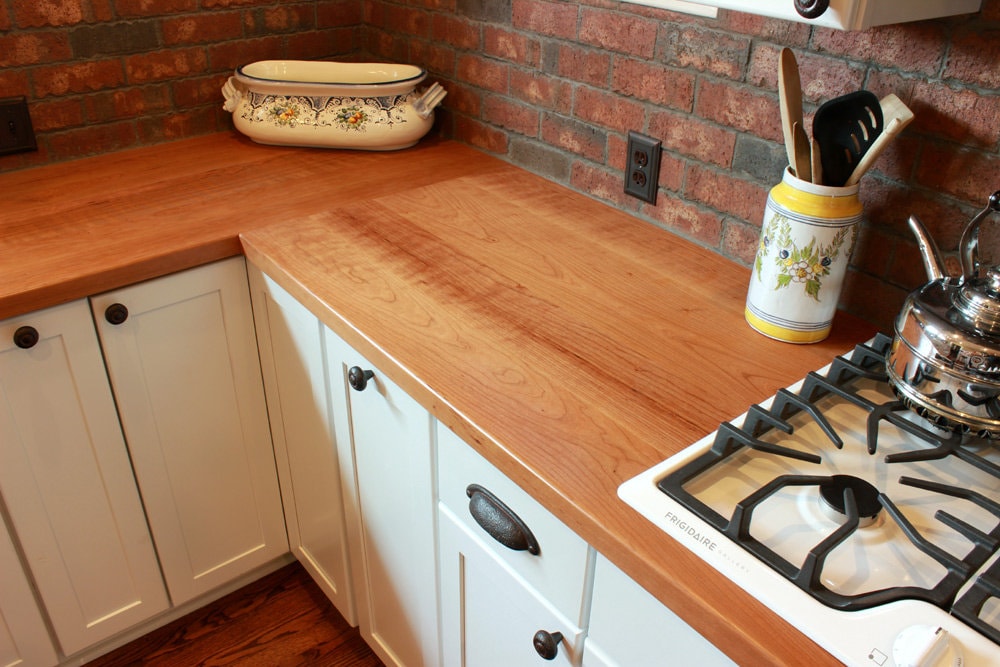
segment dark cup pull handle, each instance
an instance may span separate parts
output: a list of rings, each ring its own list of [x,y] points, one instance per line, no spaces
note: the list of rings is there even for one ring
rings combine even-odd
[[[817,18],[826,12],[830,4],[829,0],[794,0],[794,7],[798,14],[804,18],[811,19]]]
[[[128,319],[129,312],[126,306],[120,303],[114,303],[107,307],[105,311],[105,317],[106,321],[115,326],[120,325]]]
[[[13,339],[14,344],[19,348],[24,349],[29,349],[35,346],[39,340],[39,333],[34,327],[28,326],[21,326],[14,332]]]
[[[353,366],[348,371],[348,381],[351,387],[357,391],[361,391],[365,390],[368,384],[368,381],[372,379],[374,374],[372,370],[364,370],[357,366]]]
[[[520,517],[488,490],[476,484],[472,484],[467,487],[466,493],[470,499],[469,510],[476,522],[492,537],[498,542],[515,551],[527,551],[533,555],[540,555],[539,544],[530,530]]]
[[[559,632],[550,633],[544,630],[540,630],[533,636],[533,644],[535,649],[539,656],[546,660],[552,660],[556,658],[558,654],[558,644],[563,640],[563,635]]]

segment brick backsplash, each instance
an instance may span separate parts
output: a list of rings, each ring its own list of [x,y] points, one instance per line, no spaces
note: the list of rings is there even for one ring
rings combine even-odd
[[[439,114],[438,131],[686,237],[746,266],[753,260],[766,196],[785,165],[776,92],[778,52],[785,45],[795,50],[801,72],[808,120],[821,102],[858,88],[900,95],[917,116],[861,183],[866,222],[842,298],[842,306],[886,329],[909,291],[926,280],[905,221],[917,212],[945,251],[954,250],[962,227],[1000,182],[1000,0],[985,0],[978,14],[847,33],[729,11],[709,19],[605,0],[0,0],[0,97],[27,95],[40,151],[0,157],[0,172],[216,131],[232,131],[230,116],[221,110],[221,85],[236,65],[267,58],[396,60],[423,66],[450,91]],[[664,142],[657,205],[653,206],[623,195],[625,135],[634,128]],[[1000,259],[994,226],[982,233],[986,255]]]

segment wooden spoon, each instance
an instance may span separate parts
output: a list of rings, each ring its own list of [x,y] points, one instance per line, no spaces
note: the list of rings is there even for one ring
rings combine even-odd
[[[811,141],[811,159],[812,183],[819,185],[823,185],[823,177],[821,155],[821,150],[818,142],[814,137]]]
[[[800,179],[808,182],[812,182],[811,164],[811,143],[801,122],[795,121],[793,125],[794,153],[794,165],[795,175]]]
[[[803,125],[802,97],[800,77],[796,59],[793,52],[788,48],[783,48],[780,53],[778,77],[779,101],[783,134],[787,157],[797,176],[795,143],[793,126],[796,122]]]
[[[883,98],[880,103],[885,124],[885,128],[863,155],[849,177],[845,185],[853,185],[859,182],[861,178],[871,167],[886,147],[914,118],[913,112],[893,93]]]

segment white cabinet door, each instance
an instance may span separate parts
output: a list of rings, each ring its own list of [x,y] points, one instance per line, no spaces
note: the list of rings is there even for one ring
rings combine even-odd
[[[244,261],[241,256],[93,297],[91,303],[134,466],[170,595],[175,604],[183,603],[276,558],[288,550],[264,397]],[[106,311],[117,303],[128,308],[127,320],[112,324],[113,314]]]
[[[49,667],[58,663],[58,659],[55,650],[5,525],[0,520],[0,667]]]
[[[119,424],[87,302],[79,301],[0,323],[0,490],[16,534],[63,651],[68,655],[106,638],[167,608],[168,603]],[[37,343],[23,350],[12,342],[17,331],[30,326],[38,333]]]
[[[411,667],[439,665],[433,444],[434,422],[429,413],[334,334],[328,331],[328,346],[331,362],[331,388],[350,409],[350,424],[337,424],[339,442],[351,442],[356,474],[356,486],[348,489],[351,505],[358,513],[358,535],[352,535],[352,550],[360,629],[364,638],[386,664]],[[349,388],[348,377],[351,367],[374,372],[363,390]]]
[[[252,297],[273,440],[290,546],[299,561],[351,625],[357,624],[349,572],[347,534],[338,451],[333,425],[335,420],[347,421],[346,406],[342,406],[341,414],[333,414],[327,371],[324,325],[315,316],[272,280],[251,265],[249,269]],[[353,483],[353,468],[348,468],[345,479],[348,484]]]
[[[736,667],[734,663],[707,640],[600,554],[595,568],[594,587],[589,632],[585,643],[583,667],[632,667],[638,665],[697,665],[707,667]]]
[[[441,576],[443,663],[446,667],[525,667],[550,665],[569,666],[578,664],[583,633],[580,627],[564,617],[496,554],[492,547],[475,535],[445,506],[441,504],[439,526]],[[553,643],[540,651],[535,645],[537,633],[548,633],[537,639]]]

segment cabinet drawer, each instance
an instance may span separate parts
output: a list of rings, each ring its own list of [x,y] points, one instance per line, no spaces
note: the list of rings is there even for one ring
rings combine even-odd
[[[587,579],[589,547],[583,540],[450,430],[438,424],[439,500],[472,533],[479,536],[512,570],[522,577],[568,619],[578,620],[581,615]],[[533,535],[538,545],[537,555],[525,550],[514,550],[497,541],[471,516],[469,486],[476,485],[490,493],[520,519]],[[481,497],[477,502],[485,502]]]

